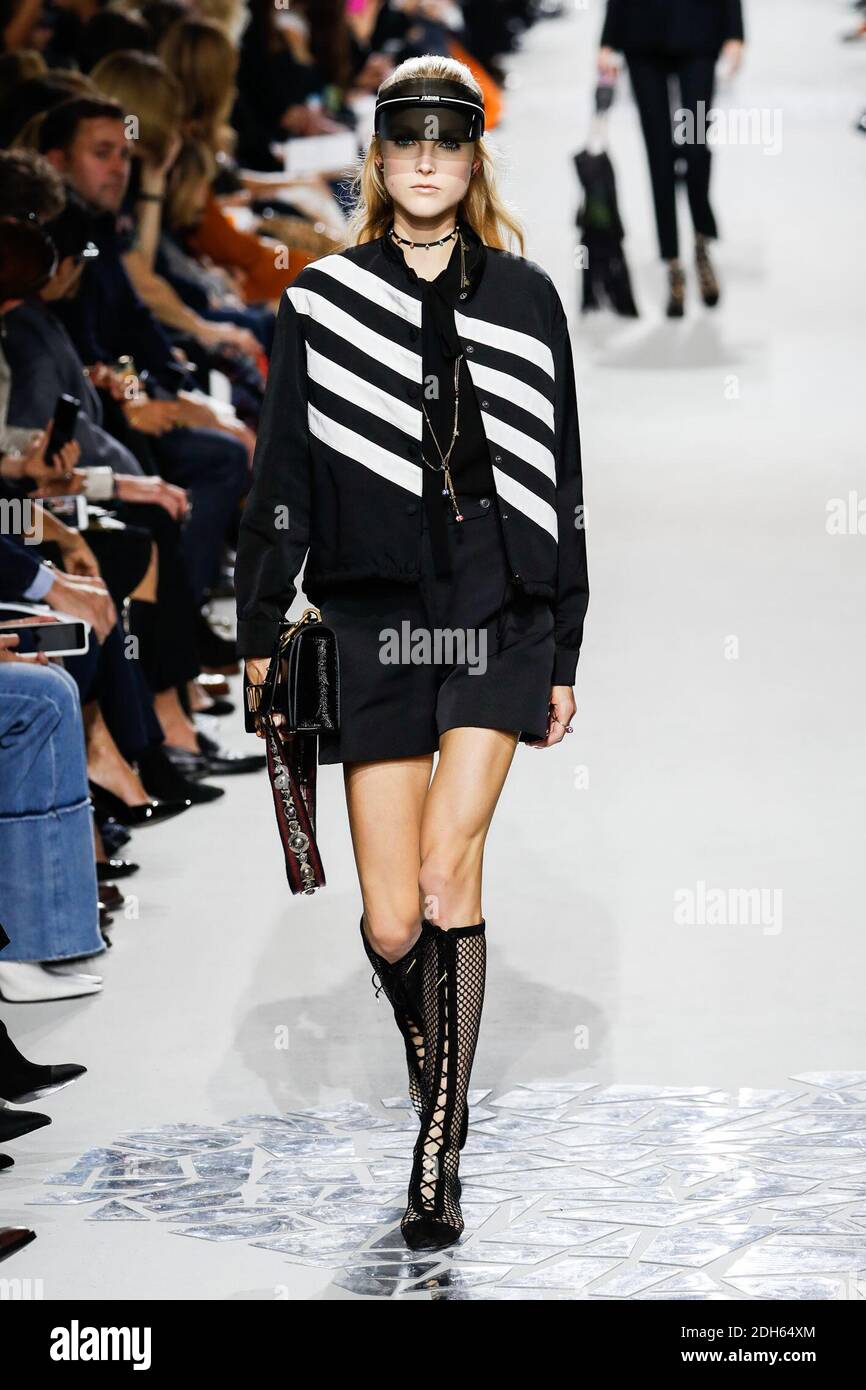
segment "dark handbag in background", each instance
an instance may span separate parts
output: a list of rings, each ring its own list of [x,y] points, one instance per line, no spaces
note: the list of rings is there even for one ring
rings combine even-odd
[[[244,674],[245,728],[250,733],[261,727],[266,740],[267,762],[279,831],[285,858],[287,878],[292,892],[310,894],[327,882],[315,837],[316,803],[317,734],[339,729],[339,658],[335,632],[323,622],[318,609],[308,607],[297,621],[283,623],[263,684],[252,685]],[[273,716],[282,714],[284,723],[278,726]]]

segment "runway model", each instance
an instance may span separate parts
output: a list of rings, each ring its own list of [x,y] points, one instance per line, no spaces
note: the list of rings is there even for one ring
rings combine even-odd
[[[467,1097],[485,993],[486,935],[481,889],[484,842],[518,742],[548,748],[563,741],[575,709],[573,688],[588,598],[579,431],[572,354],[565,312],[550,275],[504,242],[523,233],[496,191],[491,154],[484,141],[483,94],[468,68],[449,57],[426,55],[401,63],[378,90],[374,134],[357,175],[349,244],[305,267],[281,300],[250,494],[241,525],[236,571],[239,643],[251,682],[260,683],[305,556],[304,590],[336,632],[340,653],[341,727],[320,737],[319,763],[341,763],[362,901],[361,938],[405,1043],[411,1098],[420,1120],[401,1232],[410,1248],[436,1248],[456,1242],[463,1230],[458,1169],[468,1123]],[[540,830],[526,826],[525,871],[544,873]]]
[[[717,60],[722,54],[728,77],[736,71],[742,60],[744,34],[741,0],[608,0],[597,65],[603,77],[615,80],[618,70],[617,52],[624,53],[640,117],[649,164],[660,255],[668,264],[668,317],[683,317],[685,300],[685,275],[680,261],[676,206],[675,160],[685,159],[687,192],[695,237],[695,264],[701,298],[708,307],[714,307],[720,299],[720,285],[709,255],[709,242],[717,237],[717,225],[709,197],[711,157],[706,137],[707,117],[712,105]],[[676,79],[679,111],[689,112],[694,126],[691,138],[680,144],[674,142],[670,80]]]

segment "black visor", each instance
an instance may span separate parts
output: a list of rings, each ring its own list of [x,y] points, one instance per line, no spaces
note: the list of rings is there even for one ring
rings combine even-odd
[[[471,141],[481,138],[484,131],[484,103],[468,88],[459,82],[410,79],[394,84],[379,93],[375,110],[374,131],[380,138],[394,140],[407,136],[416,139]]]

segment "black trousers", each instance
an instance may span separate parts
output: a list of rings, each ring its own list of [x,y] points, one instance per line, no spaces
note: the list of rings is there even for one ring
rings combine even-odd
[[[686,163],[686,184],[694,232],[713,238],[717,236],[717,227],[709,199],[711,155],[705,140],[706,116],[712,102],[716,58],[708,55],[672,55],[629,52],[626,56],[632,87],[640,116],[649,164],[660,253],[662,259],[671,260],[679,255],[677,219],[675,161],[684,159]],[[675,108],[692,113],[694,139],[682,145],[674,142],[672,113]],[[672,101],[672,83],[678,86],[678,99]]]

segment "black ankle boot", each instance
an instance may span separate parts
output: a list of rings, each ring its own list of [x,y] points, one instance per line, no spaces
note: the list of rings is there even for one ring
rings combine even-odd
[[[360,927],[363,944],[374,971],[379,983],[376,987],[376,996],[383,992],[391,1005],[398,1028],[404,1039],[409,1077],[410,1098],[419,1120],[423,1118],[425,1099],[423,1073],[425,1054],[425,1043],[421,1021],[420,974],[419,962],[423,932],[405,955],[395,962],[389,962],[375,951],[366,935],[362,913]],[[468,1105],[463,1116],[459,1139],[459,1148],[464,1148],[468,1131]]]
[[[400,1228],[407,1245],[413,1249],[438,1249],[456,1242],[465,1228],[460,1204],[459,1139],[466,1111],[470,1078],[480,1026],[486,979],[486,943],[484,920],[475,925],[447,930],[424,923],[422,928],[421,977],[422,1026],[428,1050],[424,1071],[425,1110],[414,1151],[407,1206]]]

